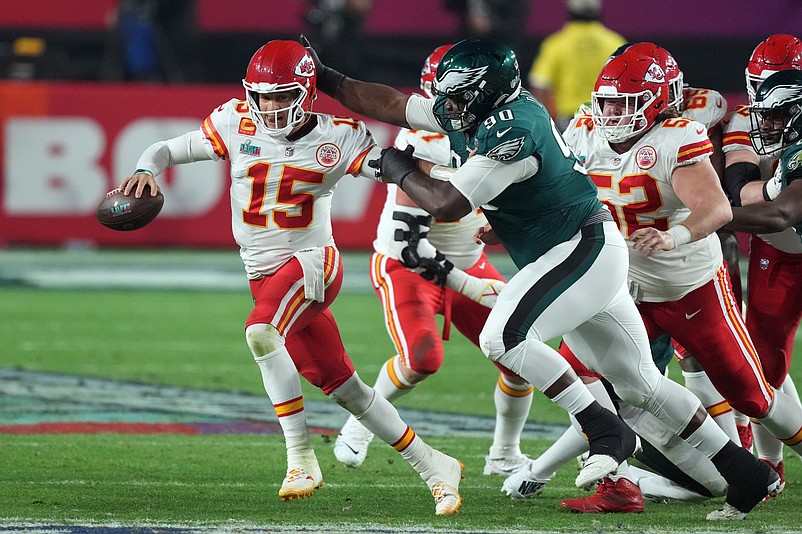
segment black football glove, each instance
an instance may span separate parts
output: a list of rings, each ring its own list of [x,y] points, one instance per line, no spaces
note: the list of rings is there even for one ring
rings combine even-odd
[[[372,160],[368,161],[368,166],[379,170],[380,174],[401,187],[405,178],[411,173],[418,170],[417,164],[413,158],[414,146],[408,145],[403,151],[390,147],[383,149],[379,160]]]
[[[455,266],[438,250],[434,258],[419,258],[419,274],[425,279],[433,282],[440,287],[445,287],[448,275]]]
[[[330,96],[335,96],[337,89],[345,78],[345,75],[333,69],[322,64],[316,52],[304,34],[301,34],[299,41],[305,47],[312,57],[317,71],[317,88]]]

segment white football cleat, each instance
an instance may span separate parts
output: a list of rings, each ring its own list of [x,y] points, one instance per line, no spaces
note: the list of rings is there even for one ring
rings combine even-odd
[[[550,478],[544,479],[538,479],[532,474],[527,465],[525,468],[521,469],[506,479],[502,485],[501,491],[513,499],[523,499],[532,498],[541,493],[546,484],[551,480]]]
[[[600,454],[595,454],[590,456],[584,463],[580,472],[575,480],[575,484],[578,488],[585,489],[590,489],[604,478],[612,474],[615,474],[620,463],[612,456]]]
[[[365,461],[369,445],[375,435],[366,428],[351,414],[336,439],[334,447],[334,454],[337,460],[349,467],[354,468],[360,467]]]
[[[489,455],[485,456],[486,461],[483,473],[485,475],[498,475],[508,477],[522,469],[528,467],[530,459],[527,455],[520,453],[515,455],[494,458]]]
[[[746,518],[747,513],[742,512],[733,506],[727,503],[725,503],[723,508],[709,513],[706,517],[707,520],[715,521],[720,520],[741,520]]]
[[[462,498],[458,491],[460,482],[464,476],[462,472],[464,466],[460,461],[432,448],[432,457],[428,467],[420,473],[421,477],[430,489],[436,503],[436,515],[451,515],[457,513],[462,504]]]
[[[286,501],[310,497],[315,490],[320,488],[323,484],[322,474],[314,452],[310,450],[303,453],[288,455],[288,469],[278,494],[282,501]]]

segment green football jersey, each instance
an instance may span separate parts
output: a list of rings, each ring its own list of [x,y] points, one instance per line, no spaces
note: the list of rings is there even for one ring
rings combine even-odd
[[[533,156],[539,163],[539,170],[524,181],[512,184],[482,208],[485,215],[516,265],[520,268],[534,261],[556,245],[569,239],[578,232],[583,222],[602,208],[595,186],[552,122],[544,106],[529,93],[524,90],[519,98],[496,109],[469,136],[464,132],[449,132],[452,166],[460,167],[472,152],[499,161],[518,161]],[[437,97],[435,110],[443,105],[445,97]]]
[[[798,141],[784,150],[781,156],[775,173],[779,174],[781,183],[781,190],[785,188],[791,181],[802,178],[802,141]],[[792,226],[801,239],[802,237],[802,223]]]

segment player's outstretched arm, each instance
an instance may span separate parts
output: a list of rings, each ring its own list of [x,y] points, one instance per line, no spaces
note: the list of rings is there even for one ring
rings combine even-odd
[[[333,97],[350,110],[365,117],[403,127],[409,127],[406,117],[406,106],[409,96],[389,86],[381,84],[366,82],[350,78],[335,70],[322,64],[316,53],[305,36],[301,35],[300,42],[310,53],[314,59],[318,75],[317,88],[323,92]]]
[[[802,223],[802,180],[794,180],[772,201],[760,202],[746,206],[732,208],[733,216],[732,221],[724,227],[736,231],[741,231],[751,233],[772,233],[781,231],[798,224]]]
[[[380,171],[383,181],[396,184],[421,208],[438,219],[447,222],[456,221],[468,214],[472,209],[469,202],[450,182],[431,178],[422,172],[413,156],[414,147],[410,145],[403,151],[390,147],[382,150],[380,160],[369,160],[367,165]]]

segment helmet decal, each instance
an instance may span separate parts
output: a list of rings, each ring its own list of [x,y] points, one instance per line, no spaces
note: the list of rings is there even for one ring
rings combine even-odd
[[[661,67],[656,63],[652,63],[648,68],[644,76],[644,80],[648,82],[656,83],[661,84],[665,82],[665,73]]]
[[[460,89],[469,87],[481,80],[488,70],[488,66],[452,69],[447,71],[441,80],[435,82],[438,92],[445,94],[450,94]]]
[[[762,101],[762,104],[771,104],[767,106],[756,103],[755,107],[775,107],[775,106],[788,101],[802,99],[802,86],[777,86],[769,89],[765,94]]]
[[[294,70],[295,74],[299,76],[310,78],[315,75],[315,67],[314,62],[309,54],[306,54],[300,61],[296,66]]]

